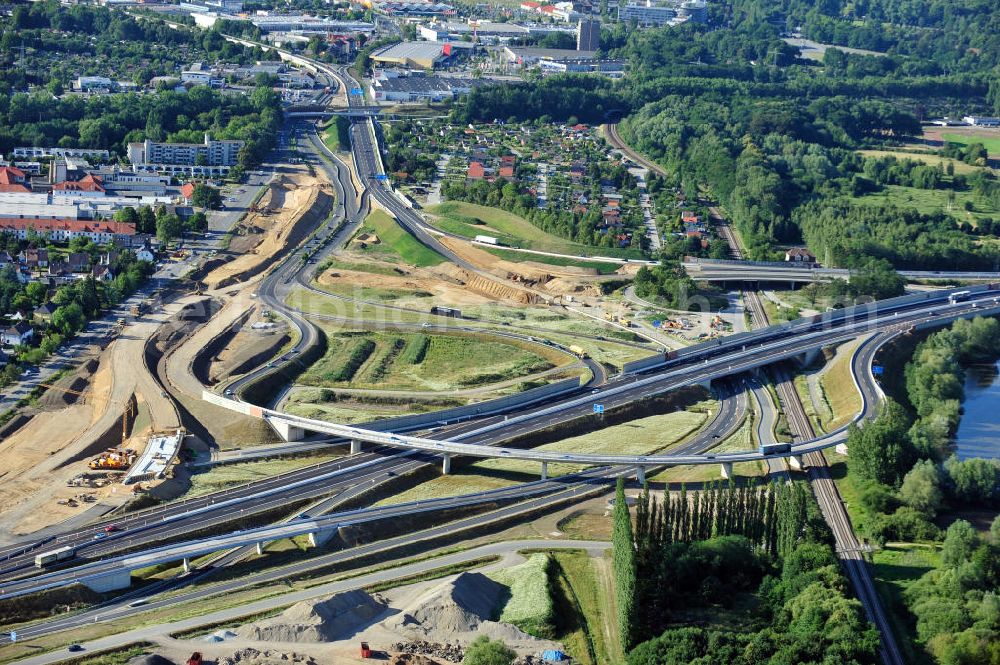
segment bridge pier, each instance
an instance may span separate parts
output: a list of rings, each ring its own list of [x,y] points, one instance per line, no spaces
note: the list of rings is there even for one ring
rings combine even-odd
[[[442,475],[446,475],[450,474],[451,468],[451,453],[444,453],[442,457]]]
[[[733,476],[733,462],[723,462],[720,464],[721,468],[721,474],[722,478],[727,479],[731,479]]]
[[[292,425],[286,421],[278,419],[279,420],[268,420],[272,427],[284,441],[289,442],[302,440],[305,436],[305,430],[300,427]]]
[[[541,461],[541,480],[547,480],[548,476],[548,470],[547,461]]]
[[[842,455],[847,456],[848,454],[848,447],[846,443],[840,443],[835,446],[835,452]]]
[[[95,592],[103,593],[128,588],[131,586],[131,570],[122,570],[83,582],[84,585]]]
[[[191,567],[190,563],[190,559],[188,557],[184,557],[182,561],[182,563],[183,571],[186,573],[190,572]]]
[[[820,349],[811,349],[804,352],[798,356],[799,363],[804,366],[808,366],[815,362],[821,353]]]
[[[362,441],[353,438],[350,442],[350,455],[356,455],[362,453]]]
[[[264,543],[262,542],[257,542],[256,545],[256,554],[261,557],[264,553]]]
[[[786,458],[790,468],[796,470],[800,471],[804,469],[803,455],[792,455]]]
[[[711,392],[712,388],[711,386],[712,382],[710,378],[702,381],[697,384],[698,385],[706,390],[706,391]]]
[[[309,533],[308,536],[308,542],[311,547],[319,547],[331,540],[337,534],[337,528],[325,529]]]
[[[646,481],[645,467],[640,465],[636,467],[636,475],[637,481],[639,485],[645,485]]]

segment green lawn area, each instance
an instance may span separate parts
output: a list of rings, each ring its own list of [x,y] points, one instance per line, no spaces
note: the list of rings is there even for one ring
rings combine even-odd
[[[560,613],[557,629],[561,629],[557,638],[565,644],[569,653],[583,665],[625,662],[618,641],[616,612],[614,604],[610,562],[607,558],[592,558],[585,551],[556,551],[552,555],[559,567],[559,581],[566,598],[576,611],[567,610]],[[577,629],[573,630],[573,621],[561,621],[565,618],[576,619]]]
[[[380,238],[380,243],[369,245],[365,252],[387,258],[394,255],[406,263],[418,267],[424,267],[436,265],[445,262],[445,258],[423,245],[384,211],[376,210],[367,217],[360,231],[376,234]]]
[[[969,135],[965,135],[946,133],[942,135],[944,140],[950,143],[955,143],[963,145],[969,145],[973,143],[981,143],[987,150],[992,158],[1000,154],[1000,136],[995,138]]]
[[[255,461],[205,467],[206,471],[192,474],[190,490],[183,496],[186,499],[222,490],[228,487],[245,484],[289,472],[336,458],[340,454],[327,454],[266,459]]]
[[[366,388],[385,390],[409,390],[442,391],[474,387],[518,378],[572,362],[568,356],[552,353],[544,356],[526,347],[484,336],[379,332],[327,332],[328,348],[326,354],[301,377],[299,383],[307,386]]]
[[[872,560],[877,590],[888,613],[893,626],[893,631],[903,651],[904,660],[909,663],[930,662],[930,657],[913,639],[915,629],[912,616],[907,607],[903,595],[908,588],[925,573],[938,566],[941,559],[936,546],[910,543],[887,543],[884,548],[874,553]]]
[[[984,217],[995,218],[1000,212],[988,200],[969,191],[955,191],[955,198],[949,209],[949,189],[928,190],[894,185],[888,185],[883,191],[853,198],[855,202],[866,205],[889,206],[916,210],[925,214],[940,212],[949,214],[956,219],[974,225]],[[972,211],[965,210],[966,202],[972,202]]]
[[[633,251],[594,247],[573,242],[543,231],[526,219],[500,209],[458,201],[451,201],[426,208],[428,213],[437,217],[434,224],[446,232],[468,238],[478,235],[486,235],[496,237],[505,245],[543,251],[585,256],[618,256],[640,258],[640,253]]]
[[[489,573],[487,576],[509,588],[510,594],[500,614],[500,621],[510,623],[537,637],[547,638],[552,636],[554,631],[555,612],[547,570],[550,564],[549,555],[542,553],[534,553],[523,563]]]
[[[839,348],[835,357],[831,363],[824,371],[819,383],[828,406],[832,413],[830,417],[824,418],[822,423],[824,431],[831,431],[851,421],[861,409],[862,402],[851,372],[851,359],[860,342],[853,342]]]

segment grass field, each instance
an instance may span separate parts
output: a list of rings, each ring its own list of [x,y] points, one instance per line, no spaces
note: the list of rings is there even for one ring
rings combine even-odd
[[[925,214],[940,212],[948,214],[956,219],[974,225],[984,217],[995,218],[1000,212],[982,197],[974,195],[971,191],[956,191],[954,203],[949,203],[949,190],[945,189],[928,190],[894,185],[888,185],[883,191],[853,198],[855,202],[866,205],[889,206],[915,210]],[[972,206],[971,212],[965,209],[966,202],[971,202]]]
[[[552,353],[544,356],[527,348],[476,335],[454,335],[378,332],[328,332],[328,349],[324,357],[307,370],[299,382],[304,386],[370,388],[382,390],[412,390],[443,391],[474,387],[518,378],[571,362],[570,357]],[[424,346],[417,354],[416,345]]]
[[[445,261],[444,257],[423,245],[407,232],[391,217],[383,211],[377,209],[366,218],[360,231],[377,234],[381,243],[369,245],[365,252],[385,258],[397,257],[408,264],[419,267],[424,267],[437,265]]]
[[[284,458],[274,458],[256,461],[206,467],[206,471],[192,474],[191,479],[191,489],[183,496],[186,499],[221,490],[225,488],[248,483],[289,472],[336,458],[338,454],[324,454],[320,455],[296,456]]]
[[[708,416],[703,412],[681,411],[647,417],[587,434],[540,446],[534,450],[585,453],[609,453],[627,455],[649,454],[669,447],[683,441],[700,428]],[[449,475],[438,477],[382,501],[377,505],[392,505],[405,502],[488,490],[538,479],[540,475],[540,465],[536,462],[512,459],[487,459],[456,469]],[[550,464],[547,469],[550,477],[578,471],[581,467],[571,464]]]
[[[940,556],[936,547],[930,545],[907,543],[887,543],[884,547],[873,554],[872,558],[876,587],[884,606],[888,611],[895,635],[902,648],[905,662],[930,662],[928,655],[913,639],[912,616],[907,607],[903,595],[910,586],[925,573],[938,566],[940,561]]]
[[[426,208],[427,212],[437,217],[434,224],[446,232],[468,238],[478,235],[496,236],[503,244],[535,250],[584,256],[640,256],[639,252],[594,247],[567,240],[541,230],[526,219],[500,209],[457,201],[451,201]]]
[[[969,145],[973,143],[981,143],[987,150],[991,156],[995,156],[1000,155],[1000,133],[994,137],[969,135],[963,134],[945,133],[941,135],[946,142],[964,145]]]
[[[953,165],[955,173],[960,174],[969,174],[983,169],[983,167],[973,166],[958,160],[927,152],[909,152],[901,150],[861,150],[857,153],[867,157],[894,157],[900,160],[908,159],[925,163],[936,167],[940,165],[946,167],[949,163]]]
[[[821,420],[824,431],[831,431],[849,422],[860,411],[862,404],[861,397],[855,385],[851,371],[851,362],[853,354],[860,342],[855,342],[840,347],[835,358],[831,362],[824,372],[820,380],[820,386],[830,411],[831,415]]]
[[[542,553],[534,553],[523,563],[489,573],[488,577],[508,587],[510,591],[510,595],[501,612],[500,621],[510,623],[537,637],[551,638],[554,632],[555,610],[549,583],[548,568],[550,564],[549,555]]]

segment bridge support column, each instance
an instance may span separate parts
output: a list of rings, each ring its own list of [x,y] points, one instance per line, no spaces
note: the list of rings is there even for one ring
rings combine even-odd
[[[712,389],[711,384],[712,382],[709,378],[708,380],[704,380],[696,384],[703,388],[707,391],[711,392]]]
[[[733,462],[722,462],[720,466],[721,466],[721,474],[722,478],[729,479],[733,477]]]
[[[788,464],[791,469],[802,471],[804,468],[803,456],[799,455],[792,455],[787,458]]]
[[[129,588],[131,584],[131,571],[127,570],[123,570],[83,582],[85,586],[94,591],[100,593],[108,592],[122,589]]]
[[[847,456],[848,454],[848,447],[846,443],[840,443],[835,446],[835,452],[842,455]]]
[[[350,443],[350,455],[356,455],[362,453],[362,443],[360,440],[352,439]]]
[[[813,349],[806,351],[798,356],[799,363],[804,366],[808,366],[815,362],[819,356],[821,350],[817,349]]]
[[[444,453],[442,460],[442,474],[446,475],[450,474],[451,468],[451,453]]]
[[[184,557],[182,561],[183,571],[186,573],[190,572],[190,560],[188,557]]]
[[[638,484],[644,485],[646,481],[645,467],[640,465],[636,467],[636,476]]]
[[[332,539],[337,532],[337,529],[327,529],[308,533],[308,542],[311,547],[319,547]]]
[[[256,542],[256,553],[258,556],[262,556],[264,552],[264,543],[260,542]]]
[[[547,480],[548,476],[548,470],[547,461],[541,461],[541,480]]]
[[[286,421],[280,420],[270,420],[269,422],[281,438],[287,442],[302,440],[305,436],[305,429],[292,425]]]

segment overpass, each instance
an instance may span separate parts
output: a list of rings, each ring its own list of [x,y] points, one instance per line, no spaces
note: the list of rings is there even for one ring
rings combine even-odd
[[[805,282],[828,281],[834,279],[850,280],[853,271],[848,269],[823,267],[817,264],[798,264],[791,262],[763,262],[685,257],[682,265],[691,278],[700,281],[766,281],[799,283]],[[1000,272],[978,271],[940,271],[902,270],[898,274],[909,280],[1000,281]]]
[[[970,288],[969,299],[952,302],[948,292],[935,292],[882,301],[882,309],[859,306],[698,345],[625,368],[632,374],[583,396],[574,395],[537,410],[509,416],[447,440],[404,435],[306,418],[268,409],[203,391],[203,399],[219,406],[267,421],[286,441],[302,439],[307,432],[322,433],[350,443],[352,453],[360,453],[364,444],[419,451],[440,456],[444,473],[450,472],[452,456],[530,460],[540,463],[542,479],[547,477],[548,463],[627,466],[636,468],[641,482],[648,468],[671,465],[721,464],[725,476],[731,473],[733,463],[768,459],[777,456],[792,458],[792,462],[801,464],[801,455],[836,445],[846,440],[847,426],[807,441],[797,443],[785,452],[766,456],[757,450],[723,453],[640,455],[587,454],[521,449],[465,441],[491,433],[532,431],[566,412],[587,413],[593,405],[633,401],[688,385],[705,384],[714,379],[751,370],[873,332],[883,333],[860,345],[851,361],[856,389],[862,394],[863,407],[853,421],[858,422],[873,415],[880,392],[870,371],[876,349],[895,334],[916,328],[940,326],[959,318],[1000,314],[1000,292],[988,285]]]
[[[285,109],[286,117],[295,119],[310,118],[327,118],[335,116],[343,116],[351,118],[361,119],[375,116],[380,113],[380,106],[354,106],[347,108],[333,108],[328,106],[316,104],[296,104]]]

